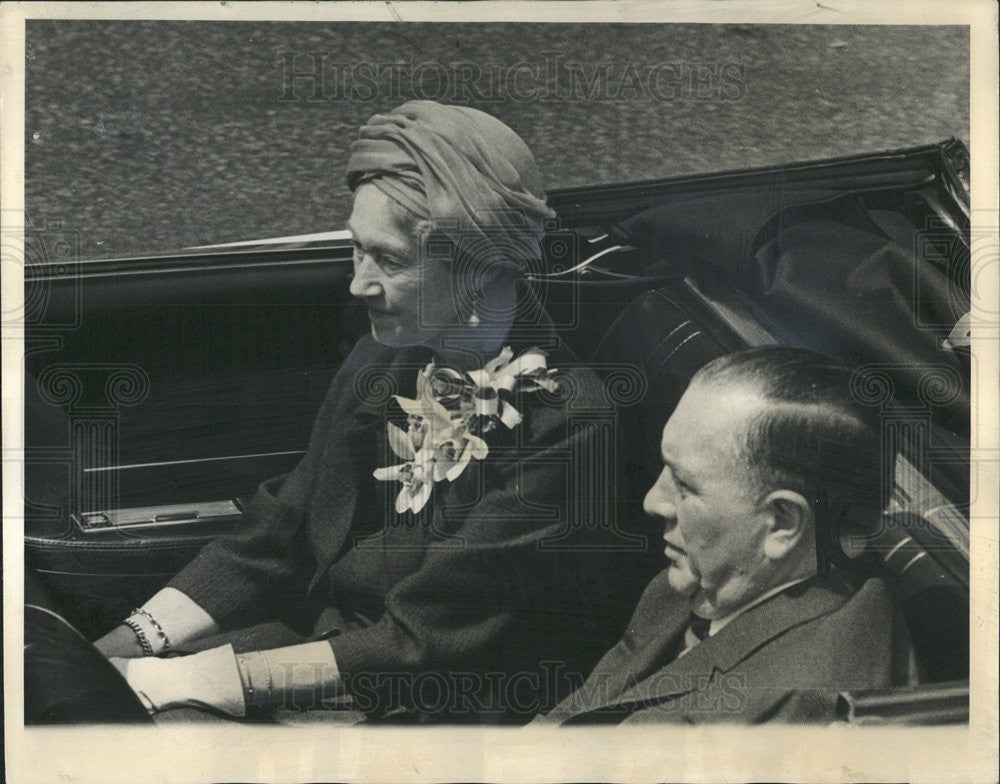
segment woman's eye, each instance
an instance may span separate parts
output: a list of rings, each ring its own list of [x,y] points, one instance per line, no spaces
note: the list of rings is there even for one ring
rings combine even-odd
[[[691,490],[690,486],[681,481],[675,476],[672,477],[674,486],[682,499],[688,496]]]
[[[367,257],[371,257],[378,267],[384,271],[391,274],[401,271],[408,266],[407,261],[403,258],[382,253],[377,250],[368,250],[357,241],[352,241],[351,245],[352,249],[353,261],[356,265],[360,263]]]

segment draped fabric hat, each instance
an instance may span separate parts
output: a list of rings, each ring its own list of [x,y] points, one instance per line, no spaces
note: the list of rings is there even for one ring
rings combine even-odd
[[[556,215],[547,205],[535,161],[525,142],[502,121],[475,109],[421,100],[407,102],[387,114],[376,114],[361,129],[347,166],[347,182],[352,191],[368,181],[410,212],[429,221],[456,244],[464,258],[478,264],[515,263],[523,270],[540,258],[544,220]]]

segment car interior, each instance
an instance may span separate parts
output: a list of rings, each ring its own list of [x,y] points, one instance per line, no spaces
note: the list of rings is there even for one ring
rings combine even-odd
[[[546,233],[546,268],[528,279],[565,342],[604,378],[615,421],[617,452],[609,505],[622,529],[642,537],[659,536],[641,511],[642,496],[659,471],[659,433],[695,371],[714,358],[743,347],[774,344],[811,348],[858,366],[858,398],[882,412],[883,435],[897,455],[894,484],[877,529],[851,532],[840,543],[847,556],[889,575],[916,646],[918,682],[907,690],[842,695],[843,719],[858,723],[966,721],[968,716],[969,622],[970,350],[956,335],[956,323],[970,308],[967,152],[959,141],[822,162],[635,184],[551,191],[550,202],[560,217]],[[368,326],[363,307],[348,295],[350,250],[344,242],[316,242],[192,250],[150,257],[54,263],[42,252],[26,274],[26,301],[33,303],[25,339],[25,552],[34,605],[48,608],[91,640],[103,635],[186,564],[204,543],[237,525],[242,504],[260,482],[291,470],[305,449],[313,419],[338,366]],[[652,575],[659,568],[654,540],[635,561]]]

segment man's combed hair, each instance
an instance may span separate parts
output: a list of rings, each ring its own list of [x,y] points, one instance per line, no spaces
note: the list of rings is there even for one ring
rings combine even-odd
[[[875,525],[886,498],[884,485],[893,475],[893,455],[883,455],[878,411],[857,401],[851,392],[851,369],[831,358],[802,348],[762,347],[723,356],[703,367],[691,382],[741,385],[757,392],[772,404],[750,420],[745,436],[737,441],[761,497],[778,488],[797,491],[813,504],[817,527],[817,544],[828,557],[840,550],[834,546],[841,523],[846,519],[865,525]]]

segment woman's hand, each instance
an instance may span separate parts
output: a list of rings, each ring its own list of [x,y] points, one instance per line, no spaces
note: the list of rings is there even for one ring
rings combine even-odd
[[[163,659],[155,657],[129,658],[110,658],[111,662],[122,674],[130,687],[151,714],[178,707],[211,708],[235,717],[243,717],[246,711],[243,688],[234,651],[230,644],[191,655]]]
[[[94,644],[98,651],[108,658],[116,657],[126,659],[144,657],[144,652],[136,634],[128,625],[122,624],[98,640]]]

